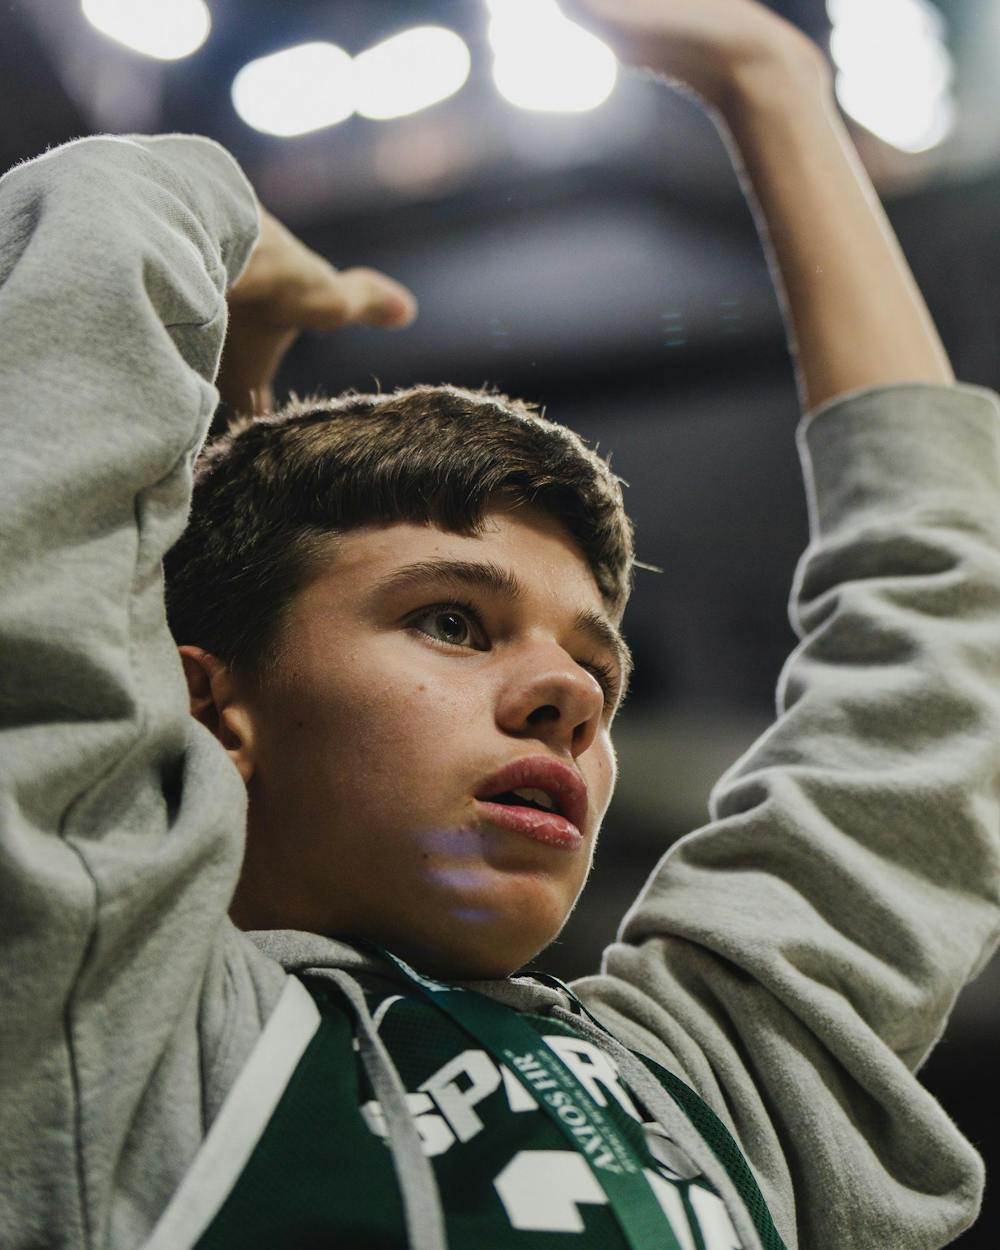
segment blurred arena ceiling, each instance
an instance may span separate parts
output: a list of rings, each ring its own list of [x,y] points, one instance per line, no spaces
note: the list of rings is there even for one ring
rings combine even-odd
[[[738,373],[752,359],[774,365],[785,349],[780,313],[739,181],[714,125],[693,101],[639,74],[624,74],[605,106],[581,115],[526,113],[502,100],[492,82],[484,0],[209,0],[214,26],[206,43],[192,57],[165,63],[132,52],[95,31],[82,15],[79,0],[6,0],[0,58],[7,108],[0,110],[0,169],[78,134],[174,131],[206,133],[226,145],[242,164],[265,204],[337,264],[376,263],[415,287],[425,314],[408,334],[388,342],[352,335],[350,374],[306,340],[289,365],[296,386],[318,377],[332,390],[376,376],[383,385],[445,377],[497,381],[512,388],[597,379],[668,363],[679,379],[709,367]],[[234,74],[248,61],[305,40],[330,39],[354,55],[399,29],[435,22],[457,31],[472,50],[472,74],[458,95],[422,112],[383,123],[358,117],[293,139],[259,134],[237,117],[229,93]],[[902,154],[854,124],[851,130],[882,196],[888,200],[1000,177],[1000,0],[937,0],[957,66],[958,126],[946,143],[920,155]],[[823,45],[830,34],[825,0],[769,0]]]
[[[118,45],[93,29],[82,15],[79,0],[7,0],[1,56],[9,99],[18,101],[0,123],[3,164],[38,149],[21,151],[36,136],[112,131],[204,130],[231,148],[278,210],[303,221],[399,199],[405,202],[493,186],[542,169],[628,165],[658,134],[671,133],[672,146],[646,174],[664,179],[673,197],[724,210],[740,201],[726,155],[716,141],[713,128],[691,102],[635,75],[624,76],[610,101],[597,112],[576,117],[527,114],[505,105],[490,82],[486,6],[477,0],[211,0],[213,31],[196,54],[175,62],[156,61]],[[474,54],[471,78],[458,95],[421,114],[384,123],[354,117],[337,126],[289,140],[259,135],[237,118],[228,93],[234,75],[248,61],[293,44],[316,39],[332,40],[354,55],[403,27],[437,22],[458,32]],[[937,0],[957,64],[962,107],[956,134],[933,153],[902,159],[874,139],[867,144],[884,183],[913,183],[980,169],[1000,160],[1000,76],[996,72],[996,51],[1000,43],[1000,6],[996,0]],[[830,32],[824,0],[770,0],[772,6],[824,44]]]

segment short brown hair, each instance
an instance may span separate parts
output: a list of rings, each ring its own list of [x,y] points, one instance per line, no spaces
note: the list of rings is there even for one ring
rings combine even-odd
[[[164,560],[168,621],[176,643],[199,645],[251,679],[277,661],[283,611],[323,560],[335,553],[334,536],[369,523],[430,522],[452,533],[476,535],[491,497],[498,494],[516,504],[530,503],[563,521],[588,562],[611,619],[620,622],[632,587],[633,527],[625,512],[620,478],[576,433],[545,418],[536,406],[487,390],[421,385],[387,394],[347,393],[335,399],[294,400],[272,416],[234,421],[228,432],[207,445],[196,464],[192,510],[186,531]]]

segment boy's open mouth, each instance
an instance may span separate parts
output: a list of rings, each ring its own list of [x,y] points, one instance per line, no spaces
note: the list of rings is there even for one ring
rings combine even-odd
[[[575,838],[582,838],[588,815],[587,786],[577,769],[551,756],[536,755],[512,761],[487,778],[474,794],[475,799],[494,806],[497,815],[504,808],[512,818],[515,810],[523,809],[522,824],[531,812],[537,814],[532,826],[538,825],[538,817],[549,816],[552,830],[559,829],[567,835],[571,829]]]
[[[514,806],[524,806],[547,812],[559,812],[558,806],[554,799],[543,790],[535,788],[523,788],[507,791],[491,796],[489,801]]]

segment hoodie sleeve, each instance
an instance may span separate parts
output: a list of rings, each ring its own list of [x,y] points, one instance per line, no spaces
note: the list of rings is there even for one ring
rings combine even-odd
[[[161,559],[186,525],[194,460],[218,397],[213,383],[226,329],[225,291],[244,266],[257,237],[258,211],[254,194],[232,158],[209,140],[167,135],[156,139],[95,138],[76,141],[8,172],[0,182],[0,992],[0,1200],[5,1245],[103,1246],[108,1193],[136,1108],[182,1017],[190,1019],[212,950],[218,948],[242,852],[245,799],[239,776],[213,738],[190,718],[183,672],[164,619]]]
[[[601,975],[575,982],[574,989],[623,1040],[683,1074],[729,1125],[752,1164],[789,1248],[874,1247],[938,1250],[975,1219],[983,1187],[982,1162],[915,1075],[940,1036],[961,988],[981,971],[996,946],[1000,912],[1000,409],[996,394],[978,387],[913,384],[872,389],[845,396],[805,417],[798,434],[810,514],[811,541],[796,570],[789,615],[800,642],[781,672],[775,723],[717,783],[710,798],[710,823],[678,842],[661,860],[604,956]]]

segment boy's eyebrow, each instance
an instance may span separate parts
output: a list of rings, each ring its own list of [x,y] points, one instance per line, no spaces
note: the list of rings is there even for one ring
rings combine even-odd
[[[524,597],[523,587],[516,575],[492,561],[470,561],[439,559],[418,562],[401,567],[378,581],[375,587],[375,595],[399,591],[431,581],[446,582],[463,589],[474,589],[516,601]],[[601,613],[589,608],[577,612],[572,629],[588,636],[594,643],[615,653],[621,670],[621,688],[623,697],[628,687],[634,664],[631,651],[618,629]]]

